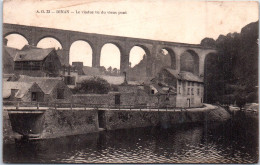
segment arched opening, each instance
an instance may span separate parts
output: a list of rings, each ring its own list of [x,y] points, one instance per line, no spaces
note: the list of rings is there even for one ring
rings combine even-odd
[[[86,66],[92,66],[92,48],[88,42],[81,40],[73,42],[71,46],[70,45],[69,60],[70,64],[72,64],[72,62],[83,62],[83,65]]]
[[[101,68],[106,69],[106,71],[105,73],[109,75],[119,75],[120,73],[120,59],[121,53],[119,47],[112,43],[108,43],[104,45],[103,46],[101,50],[100,64]]]
[[[136,45],[132,47],[129,53],[129,62],[128,79],[131,80],[135,81],[136,80],[140,80],[140,81],[145,78],[152,74],[152,66],[150,58],[150,54],[149,49],[142,45]]]
[[[12,33],[14,34],[10,34],[4,37],[7,39],[7,43],[6,43],[8,47],[12,47],[18,49],[22,49],[24,46],[29,44],[28,40],[23,36],[17,33]]]
[[[185,71],[190,72],[196,75],[199,75],[199,55],[198,57],[197,53],[192,50],[189,50],[185,51],[185,52],[181,54],[180,61],[180,71]]]
[[[135,46],[130,50],[129,59],[129,67],[132,68],[141,63],[142,63],[142,60],[146,58],[143,57],[146,56],[146,53],[144,49],[139,46]]]
[[[61,49],[62,49],[62,46],[60,42],[56,39],[52,37],[44,37],[46,38],[42,38],[37,44],[37,47],[42,48],[53,48],[53,46],[56,50]]]
[[[167,67],[171,67],[172,69],[176,69],[176,59],[175,54],[173,50],[169,48],[164,48],[160,49],[160,50],[157,56],[157,65],[161,65],[157,68]]]

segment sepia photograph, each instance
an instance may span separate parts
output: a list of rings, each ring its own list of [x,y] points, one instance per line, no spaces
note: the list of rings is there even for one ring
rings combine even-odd
[[[259,30],[259,1],[247,1],[137,0],[110,0],[106,1],[84,0],[4,0],[2,14],[2,159],[3,163],[35,164],[114,163],[153,163],[182,164],[198,163],[231,164],[256,164],[259,160],[259,84],[258,80]]]

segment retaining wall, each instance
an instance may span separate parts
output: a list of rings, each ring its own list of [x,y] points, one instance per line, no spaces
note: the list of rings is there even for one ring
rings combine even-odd
[[[98,122],[98,114],[96,110],[59,110],[49,109],[51,110],[47,110],[44,114],[44,119],[43,130],[40,137],[43,138],[51,138],[63,136],[73,135],[80,134],[84,134],[92,132],[97,132],[99,127]]]
[[[230,114],[223,109],[218,107],[218,108],[206,110],[205,111],[197,110],[191,111],[193,110],[187,111],[150,111],[129,111],[121,110],[105,111],[101,114],[104,121],[102,121],[105,129],[109,130],[118,129],[132,128],[139,127],[156,126],[160,126],[166,128],[170,127],[171,125],[178,124],[187,123],[220,122],[224,121],[230,118]]]
[[[213,108],[209,109],[204,109],[200,108],[195,109],[191,109],[187,111],[157,111],[121,110],[74,110],[66,109],[62,110],[48,109],[38,118],[41,122],[32,120],[32,122],[43,123],[36,128],[32,128],[37,131],[29,133],[40,133],[40,138],[54,138],[64,136],[80,134],[85,134],[99,131],[99,127],[104,128],[108,130],[121,129],[133,128],[138,127],[159,126],[167,128],[175,124],[189,123],[208,122],[222,122],[229,119],[230,117],[229,113],[222,108],[218,107]],[[3,119],[4,125],[3,131],[4,135],[4,139],[12,137],[14,133],[11,129],[12,129],[8,116],[5,110]],[[20,129],[27,129],[24,126]],[[32,125],[35,123],[31,123]]]

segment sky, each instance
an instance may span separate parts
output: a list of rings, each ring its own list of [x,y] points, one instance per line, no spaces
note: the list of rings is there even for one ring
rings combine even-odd
[[[110,0],[106,1],[88,0],[83,1],[79,0],[73,1],[63,0],[55,1],[47,0],[43,1],[37,0],[6,0],[3,5],[3,23],[9,23],[45,27],[94,33],[149,39],[176,42],[195,44],[199,44],[203,38],[208,37],[215,39],[221,34],[225,35],[231,32],[240,32],[242,27],[250,23],[258,20],[258,2],[227,1],[223,2],[203,1],[145,0]],[[92,52],[88,43],[78,41],[78,42],[72,45],[70,52],[70,62],[79,60],[83,60],[85,65],[91,65],[91,56]],[[119,68],[120,54],[118,48],[111,44],[103,46],[101,57],[101,64],[106,67],[113,66]],[[140,61],[144,53],[141,48],[135,48],[130,55],[130,62],[134,65]],[[54,41],[47,40],[37,46],[44,47],[55,46],[60,45]],[[8,38],[11,45],[11,41],[16,47],[22,41],[9,36],[11,39]],[[69,10],[71,13],[56,13],[58,10]],[[41,13],[41,10],[50,10],[55,13]],[[109,12],[115,13],[117,14],[109,14]]]

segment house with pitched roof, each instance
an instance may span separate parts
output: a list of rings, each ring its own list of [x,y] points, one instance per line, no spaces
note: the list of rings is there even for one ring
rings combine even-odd
[[[16,101],[31,102],[33,101],[40,102],[44,101],[44,93],[38,85],[37,83],[33,82],[26,82],[8,81],[3,81],[3,93],[2,91],[4,101]]]
[[[36,83],[42,91],[44,94],[44,99],[41,101],[46,102],[67,102],[65,103],[71,102],[72,94],[71,90],[70,89],[64,82],[61,77],[33,77],[22,75],[20,75],[18,82],[31,83]]]
[[[22,50],[17,51],[13,59],[14,61],[14,73],[24,75],[28,75],[38,77],[44,77],[48,76],[53,77],[58,76],[61,68],[61,63],[59,58],[56,52],[55,48],[50,48],[44,49],[32,46],[30,46],[26,45]]]
[[[9,74],[14,73],[14,59],[16,54],[19,50],[17,49],[5,46],[3,46],[2,60],[3,67],[2,67],[4,75],[5,74]]]
[[[170,68],[162,68],[158,74],[157,79],[152,81],[162,85],[167,85],[170,87],[175,88],[177,93],[176,98],[176,107],[198,107],[203,106],[204,85],[203,80],[202,78],[190,72],[184,71],[180,71],[174,70]]]

